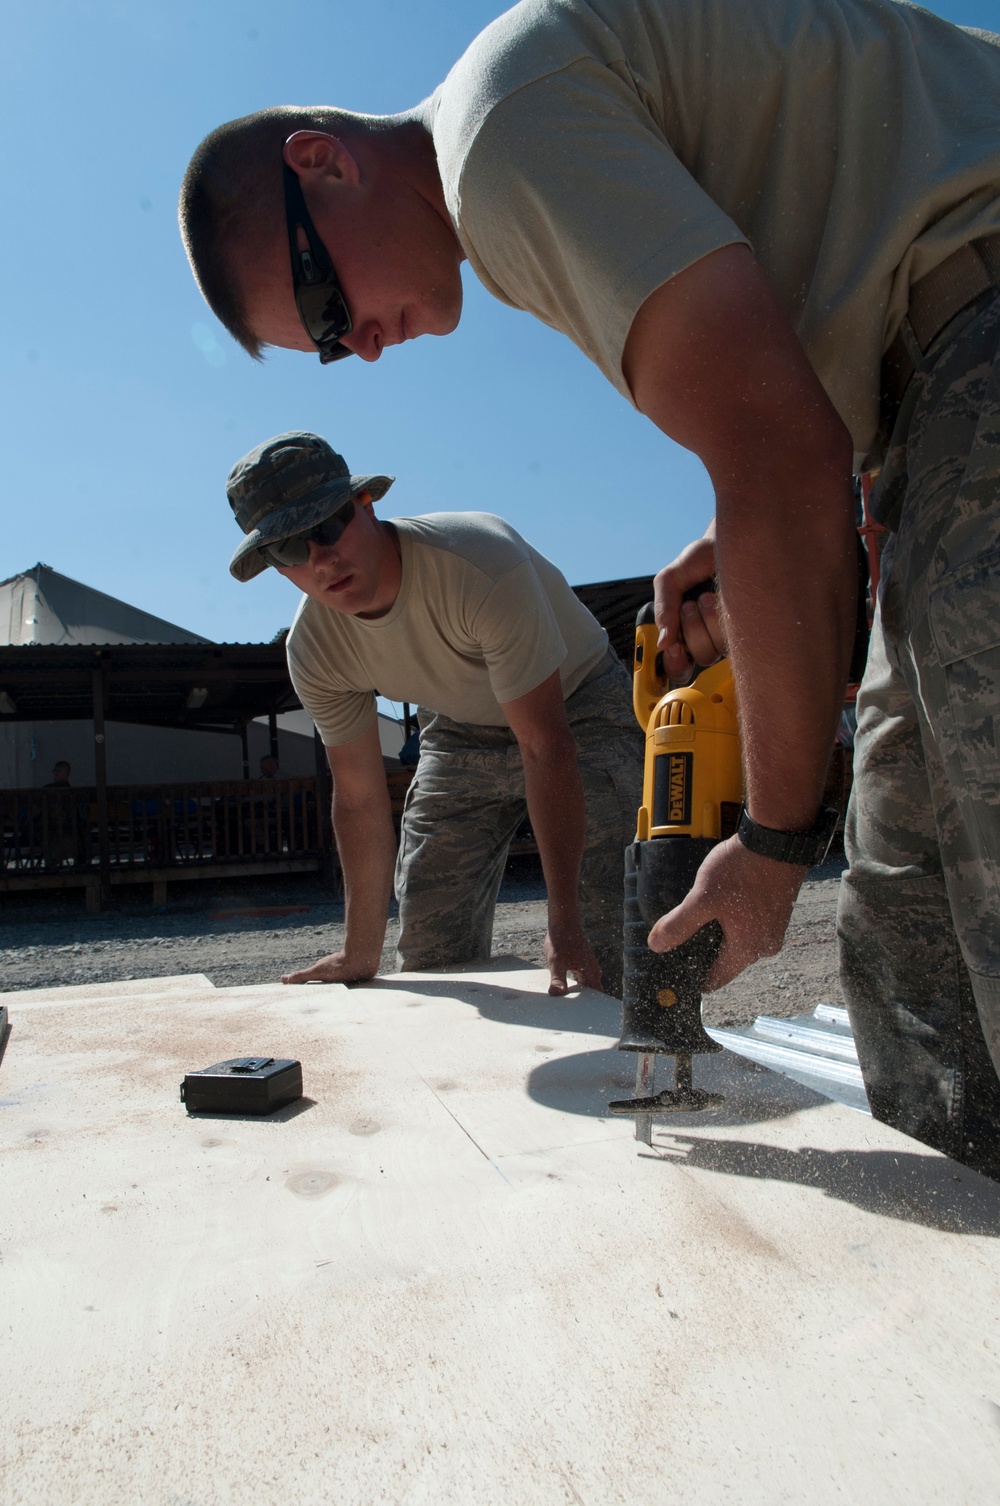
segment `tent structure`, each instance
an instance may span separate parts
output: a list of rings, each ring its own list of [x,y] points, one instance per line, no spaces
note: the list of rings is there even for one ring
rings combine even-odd
[[[48,645],[159,644],[206,643],[210,640],[77,581],[40,562],[31,568],[0,583],[0,646]]]

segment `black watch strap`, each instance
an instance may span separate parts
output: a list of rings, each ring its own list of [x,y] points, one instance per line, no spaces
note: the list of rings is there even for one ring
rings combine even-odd
[[[744,808],[741,813],[737,829],[737,836],[750,851],[782,862],[811,867],[823,862],[826,857],[839,820],[839,813],[834,807],[822,807],[814,827],[804,831],[780,831],[760,825],[752,819]]]

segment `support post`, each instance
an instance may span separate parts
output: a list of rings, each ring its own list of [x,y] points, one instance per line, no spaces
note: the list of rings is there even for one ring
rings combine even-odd
[[[250,779],[250,770],[247,723],[244,723],[239,729],[241,741],[243,776],[244,781]]]
[[[403,706],[404,734],[404,742],[409,740],[415,725],[415,719],[412,717],[410,703],[404,701]]]
[[[96,667],[92,672],[92,712],[94,740],[95,775],[99,861],[99,904],[107,904],[110,898],[110,843],[105,724],[105,706],[108,694],[108,667],[106,659],[102,654]]]
[[[268,715],[269,749],[271,756],[277,759],[279,755],[278,752],[278,738],[277,717],[276,713],[272,711]]]

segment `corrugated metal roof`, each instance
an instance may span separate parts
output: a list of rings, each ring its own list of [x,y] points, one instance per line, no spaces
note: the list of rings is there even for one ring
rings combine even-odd
[[[633,661],[636,617],[641,608],[653,599],[653,576],[643,576],[576,586],[572,588],[576,595],[598,620],[608,633],[611,645],[630,669]]]
[[[89,719],[92,715],[95,671],[102,676],[105,684],[104,713],[109,720],[172,727],[233,730],[255,717],[297,709],[300,704],[289,679],[284,648],[281,644],[216,645],[215,644],[23,645],[0,647],[0,726],[3,722]]]
[[[236,727],[253,718],[298,708],[299,704],[288,678],[285,656],[285,628],[267,644],[211,642],[193,634],[166,640],[105,637],[92,643],[65,637],[56,640],[0,643],[0,721],[67,720],[91,717],[93,672],[101,669],[108,683],[105,717],[118,721],[191,728]],[[106,634],[115,630],[115,610],[128,615],[119,620],[134,627],[185,634],[183,630],[75,582],[40,564],[0,585],[0,638],[3,608],[23,610],[32,585],[43,585],[47,601],[66,604],[72,587],[78,603],[94,597],[104,603]],[[652,596],[652,577],[638,577],[576,586],[573,591],[603,625],[617,654],[631,667],[636,613]]]

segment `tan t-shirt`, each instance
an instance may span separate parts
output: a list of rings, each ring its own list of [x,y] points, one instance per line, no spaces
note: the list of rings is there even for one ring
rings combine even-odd
[[[473,268],[491,293],[568,334],[630,401],[620,362],[634,315],[657,286],[727,243],[749,243],[787,313],[820,379],[853,435],[859,463],[875,443],[879,363],[906,310],[908,287],[969,239],[1000,229],[1000,37],[955,27],[915,7],[890,0],[545,0],[524,0],[483,31],[423,109],[439,160],[449,212]]]
[[[446,513],[393,520],[401,547],[402,583],[390,613],[374,621],[336,612],[304,596],[290,630],[286,646],[291,680],[328,747],[356,739],[376,718],[375,691],[392,700],[413,702],[460,722],[498,726],[506,722],[500,705],[526,694],[559,669],[564,697],[568,697],[600,663],[608,649],[607,633],[573,593],[562,574],[500,517],[482,513]]]

